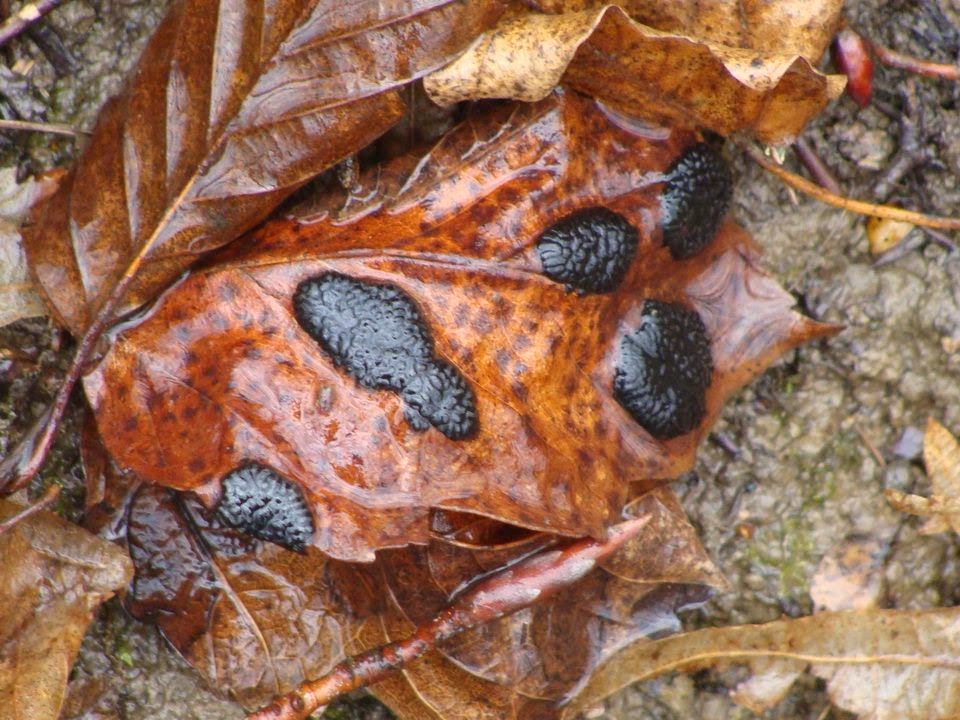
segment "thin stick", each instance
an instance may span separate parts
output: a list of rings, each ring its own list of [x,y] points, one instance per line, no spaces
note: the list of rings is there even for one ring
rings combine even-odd
[[[14,527],[17,524],[38,511],[48,506],[59,496],[60,490],[60,485],[53,484],[49,487],[41,498],[15,515],[0,523],[0,535]]]
[[[872,52],[881,63],[890,67],[904,70],[919,75],[932,78],[951,80],[960,80],[960,69],[957,65],[937,63],[921,59],[899,52],[880,44],[867,40],[868,44]]]
[[[923,227],[950,230],[960,229],[960,218],[931,216],[916,212],[890,206],[873,204],[845,197],[828,192],[814,183],[785,169],[763,155],[762,151],[751,145],[740,142],[739,145],[749,154],[751,158],[768,171],[780,178],[784,183],[829,205],[863,215],[903,221]]]
[[[82,373],[93,350],[101,335],[114,319],[114,312],[132,284],[142,258],[138,256],[115,287],[97,314],[78,345],[67,373],[51,405],[30,428],[24,437],[0,464],[0,494],[10,494],[26,486],[42,467],[50,451],[61,421],[67,409],[72,392]]]
[[[30,26],[59,6],[64,0],[37,0],[37,2],[29,2],[21,8],[0,26],[0,46],[16,37]]]
[[[0,119],[0,131],[18,131],[39,132],[77,137],[90,135],[90,132],[77,130],[69,126],[55,123],[42,123],[26,121]]]
[[[268,706],[248,716],[247,720],[301,720],[343,694],[382,680],[425,654],[441,642],[466,630],[513,613],[562,591],[583,577],[614,552],[639,534],[649,521],[649,517],[638,517],[611,527],[606,541],[582,539],[561,548],[545,550],[483,579],[468,589],[432,620],[421,626],[407,639],[381,646],[345,660],[320,679],[304,683],[298,690],[275,700]]]

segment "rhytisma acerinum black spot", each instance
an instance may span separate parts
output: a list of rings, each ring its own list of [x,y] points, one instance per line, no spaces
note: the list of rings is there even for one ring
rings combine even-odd
[[[314,530],[313,518],[299,487],[270,468],[257,463],[247,463],[231,471],[222,481],[222,496],[216,513],[224,523],[253,537],[275,543],[295,552],[303,552],[310,540]]]
[[[456,367],[435,356],[433,339],[418,307],[411,297],[395,286],[364,281],[330,272],[300,282],[293,298],[294,313],[299,323],[333,360],[336,366],[346,371],[364,388],[396,391],[405,402],[405,417],[416,430],[425,430],[432,426],[451,439],[464,439],[477,431],[478,422],[474,393]]]
[[[666,181],[661,197],[663,243],[670,251],[673,258],[679,260],[687,259],[699,253],[714,238],[729,207],[732,198],[733,184],[729,167],[719,152],[708,143],[699,143],[690,148],[674,162],[665,175]]]
[[[701,318],[696,312],[678,304],[647,300],[644,305],[639,326],[622,339],[614,377],[614,396],[638,423],[657,439],[666,440],[691,431],[701,422],[705,413],[705,395],[710,383],[713,367],[709,338]]]
[[[558,221],[543,232],[537,242],[537,250],[545,275],[553,281],[565,284],[569,289],[584,293],[602,293],[614,290],[623,278],[635,254],[638,241],[638,231],[626,218],[604,207],[589,207],[575,212]]]

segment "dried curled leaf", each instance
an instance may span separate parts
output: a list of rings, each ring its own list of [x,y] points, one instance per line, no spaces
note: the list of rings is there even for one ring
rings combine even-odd
[[[815,616],[764,624],[702,630],[629,647],[599,667],[578,698],[566,708],[564,718],[573,718],[597,697],[603,697],[637,680],[651,678],[666,672],[687,671],[739,663],[749,665],[754,675],[734,693],[734,699],[759,712],[776,704],[806,667],[827,681],[828,693],[835,704],[865,720],[947,720],[960,714],[960,664],[957,660],[960,619],[957,608],[919,611],[869,610],[819,613]]]
[[[727,397],[792,345],[833,331],[791,311],[793,299],[758,270],[751,239],[716,213],[718,188],[671,181],[671,164],[707,153],[692,132],[675,131],[659,141],[635,134],[577,96],[556,96],[538,105],[493,110],[461,126],[424,158],[407,158],[372,172],[339,211],[271,223],[166,294],[142,321],[124,328],[85,385],[103,439],[117,463],[153,483],[196,492],[210,508],[221,502],[223,482],[290,484],[313,514],[312,545],[341,560],[371,560],[375,549],[428,541],[431,508],[474,512],[515,525],[567,535],[602,537],[608,524],[620,514],[634,480],[650,485],[690,468],[696,447]],[[694,424],[646,430],[615,396],[615,376],[646,372],[621,350],[650,312],[698,323],[710,367],[694,364],[685,338],[667,322],[664,373],[685,368],[709,384],[685,409]],[[617,286],[604,292],[570,292],[568,280],[550,278],[537,248],[549,229],[549,252],[562,259],[569,218],[611,230],[597,252],[620,252],[633,232],[636,249],[617,257],[622,277],[602,276]],[[473,426],[461,436],[421,412],[407,391],[433,382],[469,395]],[[344,339],[319,337],[311,305],[344,297]],[[667,237],[659,225],[672,205],[661,196],[679,186],[703,194]],[[351,336],[349,328],[384,325],[408,338],[385,354],[374,336]],[[678,238],[700,252],[680,261],[672,253],[689,251]],[[357,345],[361,353],[352,359],[337,349]],[[372,307],[370,318],[356,317],[357,307]],[[375,385],[381,375],[400,386]],[[677,380],[676,391],[687,394],[686,380]],[[683,226],[707,216],[707,226]]]
[[[46,511],[39,511],[0,535],[0,643],[0,717],[11,720],[54,720],[59,716],[70,669],[86,629],[97,606],[130,581],[133,571],[130,561],[123,550]],[[22,509],[11,501],[0,500],[0,521],[8,519]]]
[[[266,4],[257,0],[182,0],[175,3],[149,43],[125,92],[105,106],[85,152],[58,192],[38,213],[37,223],[25,236],[29,260],[52,311],[74,334],[81,334],[129,266],[140,271],[125,304],[129,310],[150,298],[202,255],[228,242],[266,216],[286,196],[316,174],[375,139],[400,118],[404,107],[396,89],[447,61],[497,18],[502,8],[497,0],[409,0],[394,3],[281,0]]]
[[[531,101],[542,98],[561,82],[599,99],[626,114],[659,123],[678,123],[712,130],[724,135],[743,129],[765,143],[789,143],[829,100],[837,98],[844,88],[843,76],[824,76],[814,67],[837,20],[841,3],[806,3],[819,9],[799,11],[809,22],[785,47],[771,42],[781,40],[784,17],[762,11],[744,21],[743,9],[716,2],[714,9],[688,6],[680,12],[650,10],[650,28],[627,15],[636,8],[574,2],[558,15],[516,14],[502,20],[499,26],[480,37],[462,57],[424,79],[430,97],[440,104],[480,98],[510,98]]]
[[[934,534],[951,530],[960,533],[960,443],[946,428],[931,417],[924,433],[923,455],[933,492],[929,498],[909,494],[890,488],[885,491],[888,502],[902,512],[930,517],[920,530],[921,534]]]
[[[661,31],[680,33],[716,44],[730,47],[749,48],[775,54],[792,54],[805,57],[815,62],[824,52],[835,35],[843,0],[688,0],[622,0],[616,4],[637,21]],[[549,13],[572,12],[602,7],[611,4],[600,0],[532,0],[531,5]]]

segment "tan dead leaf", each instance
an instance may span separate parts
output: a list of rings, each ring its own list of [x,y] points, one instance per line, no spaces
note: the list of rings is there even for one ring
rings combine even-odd
[[[832,547],[823,557],[813,577],[810,593],[816,610],[857,610],[875,608],[882,589],[882,572],[889,545],[875,536],[855,535],[847,538]]]
[[[46,309],[30,277],[19,229],[28,210],[39,200],[52,193],[58,183],[55,177],[48,177],[38,180],[31,178],[22,183],[16,183],[16,167],[0,168],[0,327],[24,318],[46,315]]]
[[[924,440],[924,460],[933,488],[934,495],[950,498],[960,498],[960,444],[954,436],[942,425],[930,417],[925,431]]]
[[[842,92],[845,82],[841,76],[824,76],[812,66],[822,51],[821,34],[803,44],[811,49],[808,57],[796,51],[753,46],[740,38],[741,45],[729,45],[680,32],[676,27],[661,31],[635,21],[619,6],[609,5],[554,15],[516,13],[479,38],[458,60],[425,78],[425,86],[432,99],[441,104],[480,98],[510,98],[528,101],[541,99],[561,81],[626,113],[656,122],[703,126],[724,135],[743,129],[767,144],[790,141],[823,106]],[[839,8],[835,3],[826,4],[818,28],[832,28]],[[734,41],[732,31],[721,36]]]
[[[20,522],[0,536],[0,620],[0,720],[53,720],[58,717],[71,666],[95,608],[132,578],[132,565],[123,550],[48,512],[41,511]],[[0,521],[12,516],[23,508],[9,501],[0,501]]]
[[[748,664],[754,676],[733,693],[733,698],[758,712],[778,702],[797,675],[807,669],[827,681],[828,692],[834,704],[867,720],[944,720],[958,717],[960,703],[960,608],[918,611],[883,610],[827,612],[794,620],[783,620],[765,624],[705,629],[627,648],[605,661],[566,707],[563,718],[572,718],[596,701],[629,684],[673,671],[692,671],[709,667]]]
[[[934,493],[928,498],[891,489],[886,490],[885,495],[891,505],[902,512],[929,517],[928,521],[920,529],[920,534],[934,534],[951,530],[960,533],[960,442],[943,426],[931,417],[928,421],[924,436],[924,460]]]
[[[792,53],[815,60],[822,55],[835,34],[838,15],[842,6],[842,0],[695,0],[620,0],[617,4],[635,20],[662,31],[677,32],[727,46],[757,49],[775,53]],[[599,0],[540,0],[528,3],[543,11],[550,13],[570,12],[602,7],[610,3]]]

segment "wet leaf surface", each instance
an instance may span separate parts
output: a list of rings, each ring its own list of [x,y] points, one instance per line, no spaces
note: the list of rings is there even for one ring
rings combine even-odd
[[[815,616],[769,623],[702,630],[630,647],[599,668],[585,687],[586,698],[602,697],[634,681],[674,671],[692,671],[708,667],[748,664],[753,674],[732,696],[757,713],[776,704],[806,667],[826,682],[833,703],[865,720],[947,720],[960,711],[957,652],[958,610],[950,608],[920,611],[875,610],[819,613]],[[568,707],[564,717],[572,718],[590,704],[577,700]]]
[[[725,580],[707,556],[671,490],[660,488],[640,497],[629,506],[628,515],[651,518],[641,535],[616,553],[597,570],[565,592],[509,616],[462,633],[446,643],[425,664],[417,663],[392,685],[407,683],[427,709],[442,713],[444,706],[459,707],[460,717],[504,712],[506,717],[552,717],[557,711],[552,705],[588,679],[594,667],[618,647],[679,631],[678,611],[702,605]],[[522,541],[498,546],[471,548],[434,541],[427,547],[384,552],[380,563],[391,594],[381,625],[385,639],[399,639],[443,609],[473,577],[480,577],[544,546],[549,539],[535,534]],[[397,711],[402,717],[422,717],[426,710],[404,704]],[[477,678],[494,684],[474,698]],[[462,688],[454,681],[465,669],[473,679]],[[440,672],[446,681],[438,682],[430,676]],[[391,694],[388,690],[383,700],[391,705]]]
[[[223,480],[240,467],[263,467],[293,485],[313,511],[313,546],[341,560],[370,560],[375,549],[429,540],[429,511],[436,507],[478,513],[515,525],[573,536],[602,536],[605,526],[619,516],[634,481],[646,486],[690,468],[696,446],[728,396],[792,345],[833,331],[790,311],[794,300],[759,270],[753,241],[718,214],[698,255],[675,261],[659,227],[663,193],[675,186],[667,171],[698,139],[682,129],[655,140],[632,133],[579,97],[559,95],[537,105],[495,108],[465,123],[422,158],[407,158],[371,172],[353,194],[312,210],[311,218],[295,217],[269,224],[173,289],[143,319],[120,330],[109,353],[84,382],[103,439],[117,462],[152,483],[195,492],[211,509],[220,500]],[[648,372],[625,363],[621,347],[638,339],[649,299],[696,314],[709,340],[713,371],[692,431],[658,440],[613,396],[614,375]],[[299,285],[342,277],[329,287],[399,304],[413,335],[389,353],[430,352],[405,361],[418,368],[401,392],[357,378],[350,359],[318,341],[294,305]],[[577,293],[545,275],[537,239],[548,229],[579,211],[599,207],[617,213],[638,233],[635,255],[615,290]],[[438,368],[455,374],[471,393],[477,427],[464,438],[425,424],[404,393]],[[688,359],[685,343],[664,326],[663,382]],[[370,363],[387,363],[376,341],[350,338],[354,346],[373,341]],[[354,300],[341,321],[371,328],[379,323],[356,319]],[[707,206],[720,193],[691,183]]]
[[[112,498],[96,506],[87,521],[109,533],[111,518],[126,517],[126,524],[118,534],[128,544],[137,572],[125,601],[134,616],[156,624],[167,639],[212,685],[250,705],[259,704],[309,678],[320,676],[342,658],[403,637],[444,608],[469,583],[534,552],[552,549],[560,539],[463,514],[438,513],[433,525],[446,531],[427,545],[381,552],[372,566],[330,560],[312,549],[303,556],[221,526],[211,514],[184,494],[131,481],[111,468],[106,479]],[[620,646],[678,630],[677,612],[701,605],[724,581],[704,551],[671,491],[660,487],[630,504],[629,515],[651,517],[640,536],[568,591],[524,611],[458,636],[396,677],[374,686],[373,692],[402,717],[556,717],[558,700],[588,677],[595,665]]]
[[[550,14],[515,12],[475,42],[461,58],[427,77],[424,84],[433,99],[442,104],[477,98],[509,98],[529,101],[541,99],[561,82],[597,98],[627,114],[658,123],[668,122],[707,128],[724,135],[741,129],[768,143],[786,143],[795,138],[810,119],[843,91],[844,78],[820,74],[815,67],[838,23],[841,2],[670,3],[631,2],[615,5],[591,2],[539,2]]]
[[[123,550],[46,511],[41,511],[19,522],[0,536],[0,604],[3,608],[0,618],[0,716],[6,720],[54,720],[59,716],[70,669],[85,631],[97,606],[127,584],[132,576],[132,565]],[[23,508],[12,502],[0,499],[0,522],[17,514]]]
[[[503,8],[495,1],[428,0],[388,3],[362,2],[344,6],[318,0],[281,0],[267,4],[246,0],[205,0],[175,3],[149,43],[126,90],[102,110],[89,145],[56,195],[38,211],[35,225],[25,234],[25,246],[40,288],[56,317],[77,336],[82,333],[131,263],[143,261],[125,305],[128,310],[150,298],[202,255],[228,242],[266,216],[286,196],[316,174],[375,139],[398,120],[404,110],[397,89],[448,60],[495,20]]]

